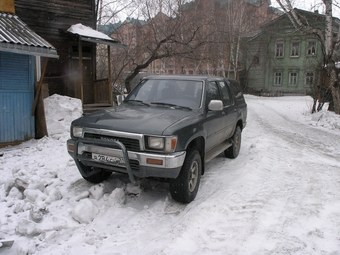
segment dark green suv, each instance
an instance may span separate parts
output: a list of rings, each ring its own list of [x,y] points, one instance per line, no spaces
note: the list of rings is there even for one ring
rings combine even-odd
[[[201,176],[204,172],[204,164],[223,152],[226,157],[233,158],[238,156],[241,144],[241,133],[246,124],[247,112],[247,106],[239,85],[236,81],[219,77],[176,75],[158,75],[147,77],[142,80],[119,106],[84,116],[72,122],[71,129],[71,139],[67,141],[68,152],[73,157],[80,172],[84,179],[94,183],[99,183],[109,178],[112,172],[128,173],[131,182],[137,184],[136,178],[154,177],[163,178],[169,181],[169,189],[173,198],[179,202],[188,203],[194,199],[197,193]]]

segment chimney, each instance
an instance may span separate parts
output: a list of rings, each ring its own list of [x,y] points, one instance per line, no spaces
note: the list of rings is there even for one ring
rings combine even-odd
[[[14,0],[0,0],[0,12],[10,13],[15,14],[15,11]]]
[[[319,11],[318,10],[314,10],[315,15],[316,14],[319,14]]]

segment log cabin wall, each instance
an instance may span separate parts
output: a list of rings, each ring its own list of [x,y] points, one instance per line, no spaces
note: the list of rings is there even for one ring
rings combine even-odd
[[[66,33],[66,30],[72,25],[79,23],[95,29],[96,25],[95,8],[95,0],[15,0],[15,10],[17,15],[33,30],[39,35],[51,43],[57,50],[60,59],[50,60],[47,69],[44,82],[48,84],[50,95],[57,93],[63,95],[80,98],[79,90],[77,90],[77,82],[79,69],[77,64],[78,60],[76,54],[78,43],[77,38]],[[83,80],[92,81],[95,79],[95,46],[92,44],[84,44],[83,49],[88,57],[87,60],[86,71],[83,76]],[[91,101],[92,99],[86,99]]]

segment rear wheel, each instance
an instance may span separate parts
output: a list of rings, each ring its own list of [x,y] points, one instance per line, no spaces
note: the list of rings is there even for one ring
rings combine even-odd
[[[92,183],[98,183],[102,182],[106,180],[111,176],[112,172],[106,171],[104,169],[93,167],[86,166],[80,162],[79,163],[79,167],[83,168],[82,169],[82,171],[80,171],[81,174],[84,179]],[[84,173],[84,174],[82,173],[83,171]],[[85,174],[86,172],[86,176]]]
[[[197,194],[199,186],[202,170],[202,163],[200,155],[197,150],[189,150],[179,175],[176,179],[170,179],[169,183],[169,187],[172,198],[179,202],[184,203],[189,203],[194,200]]]
[[[241,144],[241,132],[242,132],[240,127],[238,126],[237,126],[233,135],[231,139],[232,145],[232,146],[225,150],[224,153],[225,157],[230,158],[236,158],[238,155],[240,150]]]

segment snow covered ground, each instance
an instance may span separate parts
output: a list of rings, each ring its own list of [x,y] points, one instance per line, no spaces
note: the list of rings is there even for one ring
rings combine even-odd
[[[101,254],[161,254],[165,255],[198,254],[269,254],[340,254],[340,116],[324,111],[311,115],[312,100],[308,97],[292,97],[266,98],[246,96],[248,107],[248,124],[244,131],[241,152],[237,159],[231,160],[220,156],[207,164],[207,170],[201,181],[201,185],[196,199],[188,205],[179,204],[171,199],[167,184],[154,180],[143,180],[140,187],[132,187],[125,175],[113,174],[107,182],[96,185],[91,184],[82,179],[74,163],[67,152],[65,143],[69,136],[68,131],[71,120],[81,115],[80,101],[55,95],[45,99],[45,105],[50,136],[39,140],[32,140],[17,146],[0,149],[0,240],[15,240],[12,248],[0,248],[0,254],[32,254],[41,255],[80,254],[84,255]]]

